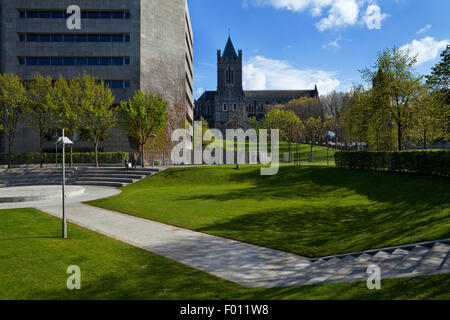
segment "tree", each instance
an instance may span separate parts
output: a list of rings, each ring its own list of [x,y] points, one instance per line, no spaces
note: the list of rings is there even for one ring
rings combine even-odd
[[[431,87],[424,85],[418,98],[413,102],[413,124],[410,130],[410,135],[415,141],[423,144],[423,148],[427,150],[428,144],[445,135],[446,134],[442,131],[443,127],[442,125],[444,120],[440,112],[443,100],[443,96],[438,92],[433,92]]]
[[[324,123],[320,117],[316,117],[318,118],[311,118],[307,119],[304,123],[304,129],[305,137],[309,142],[310,146],[310,150],[311,158],[312,159],[313,148],[314,144],[319,142],[322,136],[324,127]]]
[[[290,161],[291,161],[291,145],[295,137],[299,135],[298,133],[301,128],[302,124],[300,120],[293,111],[289,110],[284,110],[274,109],[267,114],[264,122],[267,128],[275,129],[279,129],[281,136],[284,140],[288,142],[288,149]]]
[[[356,86],[349,92],[344,95],[343,106],[340,117],[340,125],[346,146],[348,146],[349,141],[352,145],[355,141],[358,144],[365,140],[366,129],[368,124],[368,116],[366,110],[363,108],[365,99],[364,96],[365,92],[363,86]]]
[[[431,74],[427,78],[427,83],[431,88],[436,105],[435,104],[436,110],[435,114],[438,118],[438,120],[435,124],[441,138],[448,140],[450,139],[450,44],[441,54],[442,60],[433,67]]]
[[[46,134],[55,126],[55,122],[53,121],[55,114],[55,109],[50,100],[50,95],[53,86],[51,77],[44,77],[38,73],[36,73],[33,80],[29,83],[28,90],[29,101],[28,108],[28,120],[31,125],[37,126],[39,133],[40,166],[43,167],[43,146],[45,134]]]
[[[0,114],[1,128],[6,134],[8,142],[8,168],[12,168],[12,148],[14,141],[18,123],[24,119],[24,113],[27,101],[27,93],[22,81],[17,75],[4,74],[0,76]]]
[[[394,122],[397,129],[398,150],[403,150],[405,145],[406,133],[407,128],[410,126],[412,113],[412,103],[417,96],[420,90],[422,77],[415,75],[413,67],[416,63],[416,57],[410,57],[409,51],[403,51],[395,47],[391,50],[387,49],[378,54],[378,58],[372,69],[368,68],[361,71],[363,78],[370,83],[379,82],[383,82],[377,86],[383,89],[383,94],[386,94],[389,99],[388,110],[391,122]],[[382,73],[382,77],[378,76]]]
[[[122,102],[120,107],[124,121],[123,126],[128,135],[136,139],[140,147],[142,167],[144,167],[144,152],[145,146],[152,134],[156,134],[164,129],[169,118],[169,115],[167,110],[168,104],[160,95],[146,94],[139,90],[135,92],[133,98],[128,100],[128,102]]]
[[[304,121],[310,118],[316,118],[320,117],[322,120],[324,117],[324,108],[319,98],[304,97],[292,100],[285,106],[286,109],[294,112],[301,121]]]
[[[100,139],[104,136],[106,131],[114,127],[117,123],[117,106],[113,105],[115,99],[110,89],[106,87],[103,81],[98,82],[96,78],[86,74],[85,74],[79,79],[81,87],[81,98],[82,124],[83,128],[87,135],[94,142],[95,165],[99,168],[98,153],[98,147]]]
[[[53,85],[49,95],[49,102],[56,113],[56,119],[57,127],[65,130],[65,135],[70,139],[75,142],[74,138],[76,133],[82,126],[82,120],[81,95],[82,95],[80,82],[79,78],[68,80],[60,76]],[[73,167],[73,147],[72,143],[69,147],[69,157],[70,167]]]

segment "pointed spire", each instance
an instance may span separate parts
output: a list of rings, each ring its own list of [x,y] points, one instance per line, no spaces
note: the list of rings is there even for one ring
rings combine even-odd
[[[235,59],[237,58],[237,54],[235,50],[234,46],[231,40],[231,37],[229,36],[225,49],[223,54],[223,58]]]

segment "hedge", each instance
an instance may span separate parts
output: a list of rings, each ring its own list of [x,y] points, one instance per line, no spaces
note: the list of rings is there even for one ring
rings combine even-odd
[[[40,153],[13,153],[12,156],[12,165],[19,165],[40,164]],[[99,159],[99,163],[108,164],[122,163],[125,158],[127,154],[124,152],[110,152],[112,153],[99,152],[98,155]],[[92,152],[88,153],[73,153],[73,163],[76,164],[95,163],[95,154]],[[56,164],[56,153],[44,153],[44,164]],[[8,165],[8,153],[0,153],[0,165]],[[58,152],[58,163],[62,163],[62,154]],[[68,163],[70,162],[69,153],[66,153],[66,157],[65,162]]]
[[[392,170],[395,172],[409,172],[430,175],[450,176],[450,151],[446,150],[433,150],[429,151],[414,151],[392,152]],[[377,152],[354,151],[350,152],[337,152],[335,155],[336,166],[340,168],[384,171],[389,170],[391,156],[390,152]]]

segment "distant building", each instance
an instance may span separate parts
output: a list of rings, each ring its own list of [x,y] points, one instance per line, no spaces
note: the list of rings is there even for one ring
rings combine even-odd
[[[194,113],[197,120],[202,117],[208,121],[210,128],[216,128],[222,130],[235,126],[236,119],[240,118],[241,122],[247,122],[251,117],[255,117],[259,120],[263,119],[267,111],[267,105],[284,104],[294,99],[305,97],[318,97],[319,94],[316,86],[314,90],[281,90],[259,91],[244,91],[242,81],[243,74],[242,61],[242,50],[239,50],[237,55],[230,37],[228,40],[223,55],[219,49],[217,55],[217,91],[205,91],[200,98],[195,101],[195,108]]]
[[[193,37],[187,0],[107,0],[101,1],[79,0],[74,3],[81,8],[81,30],[69,30],[66,25],[67,9],[74,2],[66,0],[0,0],[0,72],[16,74],[25,80],[31,80],[36,72],[56,79],[61,75],[67,78],[76,77],[84,72],[104,80],[110,87],[118,103],[131,97],[136,90],[160,94],[169,102],[169,114],[186,126],[187,134],[193,136]],[[21,125],[17,133],[13,151],[18,152],[39,151],[38,134],[36,129]],[[133,151],[129,138],[119,128],[111,131],[111,138],[101,142],[100,149],[104,151]],[[0,153],[8,148],[4,137],[0,137]],[[91,144],[80,142],[73,146],[78,149]],[[54,146],[47,142],[47,150],[53,150]]]

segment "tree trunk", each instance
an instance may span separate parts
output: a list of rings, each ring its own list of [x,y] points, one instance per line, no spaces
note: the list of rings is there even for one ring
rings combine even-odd
[[[12,167],[12,147],[14,138],[10,135],[9,134],[8,141],[8,169],[11,169]]]
[[[43,154],[43,142],[44,138],[43,135],[43,131],[41,127],[40,130],[40,167],[43,168],[43,161],[44,163]]]
[[[94,142],[94,148],[95,160],[95,164],[96,168],[99,168],[98,155],[98,148],[99,138],[96,138]]]
[[[428,130],[424,129],[424,133],[423,137],[424,143],[424,150],[427,150],[427,131]]]
[[[71,144],[69,148],[69,152],[70,164],[70,168],[74,167],[73,166],[73,145]]]
[[[291,141],[289,138],[288,145],[289,160],[289,164],[290,163],[292,162],[291,151]]]
[[[145,145],[143,144],[142,143],[140,147],[141,151],[140,149],[141,157],[141,164],[142,168],[145,168],[144,157],[144,151]],[[152,157],[153,157],[153,153],[152,153]],[[155,159],[152,159],[152,160],[153,161]],[[151,151],[153,152],[153,150]]]
[[[397,128],[398,134],[398,151],[402,151],[403,149],[403,136],[402,136],[403,134],[400,123]]]

